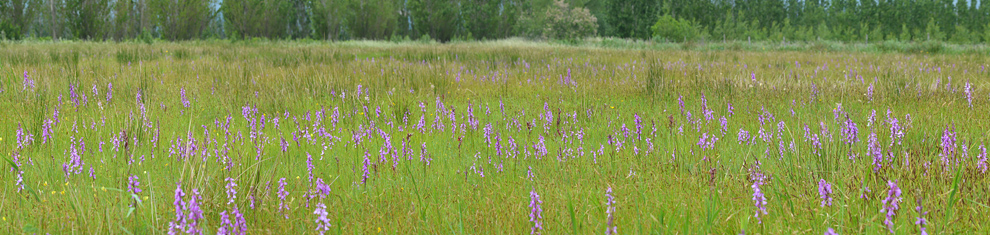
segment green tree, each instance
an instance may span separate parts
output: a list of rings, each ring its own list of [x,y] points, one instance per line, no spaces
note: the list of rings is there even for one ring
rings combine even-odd
[[[925,40],[929,40],[942,41],[945,39],[945,33],[942,32],[939,25],[936,23],[934,18],[930,16],[928,23],[926,24],[925,31]]]
[[[627,38],[649,39],[652,35],[650,28],[657,21],[659,14],[659,1],[651,0],[606,0],[605,19],[602,21],[606,30],[605,35]]]
[[[412,14],[413,28],[416,34],[411,36],[422,35],[426,35],[433,39],[443,42],[448,41],[458,33],[459,28],[462,17],[459,13],[459,2],[451,0],[409,0],[409,8]]]
[[[4,2],[0,2],[0,32],[8,39],[20,40],[27,32],[35,12],[33,8],[38,7],[31,4],[37,1],[23,0],[5,0]]]
[[[210,6],[209,0],[154,0],[151,4],[152,9],[154,10],[161,37],[170,40],[186,40],[200,38],[209,23],[216,13]],[[223,1],[226,2],[237,2],[235,1]]]
[[[110,6],[108,0],[65,0],[64,15],[68,23],[69,30],[75,38],[88,40],[101,39],[105,39],[104,27],[109,19]]]
[[[949,40],[950,42],[958,44],[969,44],[973,42],[974,40],[973,36],[970,32],[965,26],[961,25],[956,25],[955,28],[954,32]],[[975,40],[978,41],[978,39]]]
[[[235,1],[223,1],[220,10],[223,16],[225,25],[224,29],[232,37],[241,37],[248,38],[253,37],[276,38],[286,38],[289,32],[289,19],[285,16],[290,14],[293,5],[290,1],[270,0],[237,0]],[[185,0],[188,1],[196,1],[194,0]]]
[[[596,35],[598,26],[596,17],[590,14],[588,9],[580,7],[572,7],[560,0],[554,2],[554,5],[548,8],[546,12],[546,26],[543,33],[544,37],[552,39],[556,39],[573,40]]]
[[[988,44],[990,44],[990,23],[988,23],[988,24],[984,26],[983,35],[983,41]]]
[[[346,29],[347,21],[350,12],[348,8],[349,4],[348,0],[311,0],[308,7],[312,10],[311,19],[314,38],[329,40],[338,40],[342,38]]]
[[[473,38],[482,39],[491,39],[504,38],[512,36],[514,24],[519,17],[517,8],[519,4],[515,1],[495,0],[467,0],[463,7],[463,14],[465,21],[465,27]]]
[[[669,15],[663,15],[658,20],[651,28],[654,38],[659,39],[678,42],[682,42],[696,39],[699,34],[697,27],[690,21],[683,19],[676,19]]]

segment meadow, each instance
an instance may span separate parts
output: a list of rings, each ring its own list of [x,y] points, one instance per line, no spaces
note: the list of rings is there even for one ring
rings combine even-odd
[[[990,60],[985,53],[940,54],[839,51],[633,49],[489,42],[430,44],[283,42],[242,43],[216,42],[154,43],[37,42],[0,44],[0,148],[4,161],[0,176],[0,234],[503,234],[829,234],[990,234],[990,198],[986,146],[990,129]]]

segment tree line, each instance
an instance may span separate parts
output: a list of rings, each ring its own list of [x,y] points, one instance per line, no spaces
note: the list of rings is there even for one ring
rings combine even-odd
[[[731,40],[807,41],[813,40],[858,41],[870,42],[887,40],[908,41],[944,40],[959,43],[990,42],[990,0],[527,0],[0,0],[0,36],[15,40],[26,38],[93,40],[188,40],[213,38],[232,39],[262,38],[281,39],[349,40],[354,39],[389,40],[429,39],[439,41],[497,39],[517,36],[550,39],[570,39],[591,36],[637,39],[722,41]]]

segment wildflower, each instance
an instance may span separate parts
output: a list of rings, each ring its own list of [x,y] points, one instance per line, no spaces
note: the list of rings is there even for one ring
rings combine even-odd
[[[821,207],[825,207],[826,205],[831,206],[832,200],[832,185],[828,183],[823,179],[820,179],[819,183],[818,184],[818,189],[820,196],[822,200],[821,203]]]
[[[532,168],[533,167],[529,166],[527,172],[527,179],[531,181],[533,181],[535,180],[535,176],[533,172],[532,173]]]
[[[186,94],[184,87],[183,86],[180,90],[181,101],[183,105],[183,107],[188,108],[190,107],[190,101],[187,99]]]
[[[186,195],[181,188],[181,183],[177,183],[177,187],[175,191],[173,204],[175,207],[176,216],[175,220],[169,223],[169,234],[171,235],[183,233],[188,234],[201,234],[202,232],[198,227],[199,222],[203,217],[203,212],[200,207],[200,202],[202,199],[198,190],[194,188],[188,202],[183,200]]]
[[[541,234],[540,231],[542,228],[542,223],[540,220],[542,217],[542,211],[541,206],[542,202],[539,197],[534,188],[530,194],[531,198],[531,202],[529,206],[531,209],[530,218],[530,222],[534,223],[530,234]]]
[[[328,184],[324,184],[323,178],[318,178],[316,182],[316,194],[321,197],[320,198],[320,199],[324,199],[325,197],[329,196],[331,189]]]
[[[917,199],[918,205],[915,209],[919,215],[916,219],[915,225],[919,225],[920,229],[922,235],[927,235],[926,226],[928,222],[924,216],[926,216],[928,212],[924,212],[921,198]]]
[[[983,144],[981,144],[978,148],[981,152],[981,153],[977,155],[977,169],[980,170],[980,173],[986,173],[988,167],[987,166],[987,150]]]
[[[366,151],[365,157],[363,163],[363,171],[361,183],[364,184],[365,184],[370,175],[369,168],[369,167],[371,164],[369,157],[368,158],[369,155]],[[425,147],[425,142],[424,145]]]
[[[108,87],[106,95],[107,104],[109,104],[112,98],[112,87],[113,89],[112,83],[108,83]]]
[[[869,102],[871,102],[873,101],[874,87],[874,83],[871,83],[869,87],[868,86],[866,95]]]
[[[279,212],[284,214],[287,220],[289,215],[285,214],[289,209],[288,204],[285,203],[286,197],[288,193],[285,189],[286,184],[285,179],[286,178],[281,178],[278,183],[278,189],[277,194],[279,198],[280,202],[279,203],[279,209],[278,207]]]
[[[859,141],[858,136],[858,129],[856,123],[851,120],[847,114],[845,125],[842,129],[842,136],[847,144],[851,145],[852,144]]]
[[[607,210],[606,208],[607,219],[607,223],[606,230],[605,234],[617,234],[617,226],[614,225],[614,221],[615,203],[614,197],[612,194],[612,189],[613,188],[609,187],[606,192],[606,202]]]
[[[329,231],[331,226],[330,221],[328,217],[328,213],[326,210],[326,206],[322,203],[317,204],[313,214],[317,215],[315,222],[317,226],[315,231],[322,235]]]
[[[947,126],[943,132],[941,145],[942,151],[939,155],[946,168],[952,165],[953,158],[956,152],[956,146],[957,148],[956,139],[956,134],[954,126],[951,131]]]
[[[968,80],[965,84],[964,91],[969,107],[971,108],[973,107],[972,103],[973,97],[972,93],[972,89],[971,85],[969,81]]]
[[[893,228],[893,219],[899,209],[899,202],[902,200],[901,195],[901,191],[895,182],[891,181],[888,181],[889,190],[888,191],[888,196],[882,201],[884,205],[883,209],[880,211],[886,213],[886,218],[883,223],[887,226],[890,233],[894,233]]]
[[[766,207],[767,203],[767,200],[760,187],[763,183],[763,179],[762,174],[758,173],[754,173],[757,175],[754,180],[751,186],[753,190],[752,199],[756,207],[756,213],[753,215],[758,219],[758,223],[762,223],[762,219],[760,214],[767,215],[767,211]]]
[[[141,192],[143,191],[139,188],[140,182],[136,181],[139,179],[136,175],[132,175],[128,177],[128,190],[131,194],[135,194],[135,195]]]
[[[236,195],[237,193],[235,188],[237,185],[234,178],[226,178],[225,181],[227,182],[226,187],[225,185],[228,200],[227,204],[229,205],[235,203]]]
[[[18,171],[17,178],[15,182],[15,184],[17,187],[18,192],[20,192],[24,190],[25,186],[23,179],[23,171]]]
[[[876,133],[871,131],[870,135],[867,141],[868,142],[867,149],[867,154],[873,157],[874,172],[877,172],[882,166],[883,159],[883,155]]]

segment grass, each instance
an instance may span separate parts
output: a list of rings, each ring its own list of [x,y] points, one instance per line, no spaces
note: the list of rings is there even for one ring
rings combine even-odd
[[[987,233],[990,183],[983,167],[990,99],[986,54],[973,53],[906,54],[865,51],[746,50],[700,45],[659,50],[496,41],[443,44],[398,44],[381,42],[309,43],[270,42],[104,43],[6,43],[0,51],[0,119],[0,149],[10,170],[0,172],[0,233],[167,233],[175,218],[174,193],[180,184],[188,202],[194,189],[200,192],[203,217],[197,227],[214,234],[221,225],[221,212],[231,213],[235,205],[243,214],[249,234],[316,233],[316,204],[326,204],[332,234],[420,233],[443,234],[517,234],[531,232],[530,191],[540,194],[544,234],[601,234],[608,224],[605,190],[611,187],[615,201],[614,225],[624,234],[822,233],[830,227],[841,234],[888,233],[883,209],[891,180],[903,190],[892,228],[896,233],[919,233],[916,217],[925,216],[929,234]],[[752,187],[759,174],[767,176],[760,187],[766,198],[767,215],[756,218]],[[832,206],[822,207],[817,183],[823,179],[833,185]],[[875,170],[869,147],[871,133],[875,133],[884,164]],[[842,141],[847,117],[859,128],[854,143]],[[279,210],[278,181],[285,178],[288,210]],[[237,182],[235,203],[228,205],[227,177]],[[63,171],[76,150],[83,163],[77,170]],[[893,118],[903,127],[903,138],[890,138]],[[314,195],[317,179],[329,185],[329,195]],[[710,148],[697,145],[702,136],[719,137]],[[806,139],[805,126],[822,141],[820,146]],[[130,176],[136,176],[141,193],[128,190]],[[18,137],[18,130],[34,136],[30,142]],[[966,83],[971,84],[972,108],[966,96]],[[943,145],[943,136],[954,136],[955,142]],[[915,212],[919,199],[927,215]],[[740,129],[752,137],[739,142]],[[47,140],[43,134],[49,125],[53,133]],[[25,73],[35,86],[25,86]],[[639,132],[635,116],[642,120]]]

